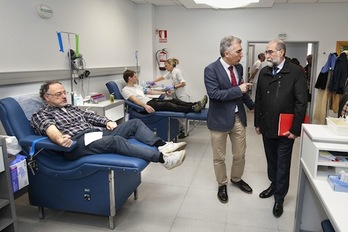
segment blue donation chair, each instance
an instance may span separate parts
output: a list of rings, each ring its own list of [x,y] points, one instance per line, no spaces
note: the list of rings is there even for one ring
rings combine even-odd
[[[137,118],[144,122],[152,131],[156,132],[157,136],[161,137],[163,139],[168,141],[175,140],[177,136],[180,132],[180,127],[178,118],[185,118],[186,114],[182,112],[162,111],[157,111],[153,113],[149,114],[146,112],[144,108],[134,103],[129,100],[124,99],[121,94],[121,90],[126,84],[123,79],[120,79],[116,81],[110,81],[106,83],[107,88],[110,94],[114,95],[115,99],[120,99],[125,100],[126,113],[130,114],[128,119]]]
[[[36,136],[30,124],[29,119],[34,112],[43,105],[38,95],[34,97],[27,94],[22,96],[5,98],[0,100],[0,118],[3,126],[9,136],[15,136],[18,140],[22,148],[22,154],[28,156],[29,176],[29,184],[28,189],[29,201],[31,205],[38,206],[40,219],[45,218],[44,207],[55,209],[101,215],[109,217],[109,225],[110,229],[115,229],[114,219],[117,210],[121,209],[129,197],[134,193],[134,198],[137,199],[137,188],[141,182],[141,171],[146,168],[149,163],[142,159],[124,156],[117,154],[99,154],[86,156],[75,161],[71,161],[64,159],[61,152],[65,150],[74,149],[76,141],[71,148],[64,148],[53,143],[46,137]],[[130,139],[131,142],[138,143],[144,146],[148,146],[134,139]]]
[[[185,121],[186,127],[185,135],[188,136],[190,132],[194,129],[199,125],[201,124],[201,122],[207,121],[208,110],[210,109],[206,108],[204,109],[202,109],[202,111],[198,113],[196,112],[194,112],[186,113],[185,117]],[[190,121],[192,121],[192,125],[190,127]]]
[[[329,219],[326,219],[321,222],[321,226],[323,230],[323,232],[335,232],[335,230],[332,225]]]

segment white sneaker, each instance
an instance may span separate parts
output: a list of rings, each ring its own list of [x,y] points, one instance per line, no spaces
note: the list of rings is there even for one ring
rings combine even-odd
[[[175,151],[179,151],[185,149],[185,148],[187,144],[186,142],[172,143],[174,142],[166,142],[166,144],[162,146],[159,146],[158,149],[163,155],[169,155],[167,154]]]
[[[181,150],[179,151],[175,151],[170,153],[165,156],[163,156],[165,163],[164,161],[163,165],[166,169],[170,170],[182,164],[185,159],[185,150]]]

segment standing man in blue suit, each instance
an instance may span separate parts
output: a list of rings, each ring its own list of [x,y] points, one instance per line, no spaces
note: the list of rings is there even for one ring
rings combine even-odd
[[[213,154],[213,160],[216,179],[218,183],[218,192],[217,196],[221,203],[228,203],[227,185],[228,180],[225,161],[226,151],[227,135],[231,140],[233,159],[230,178],[231,182],[243,191],[247,193],[252,193],[252,188],[245,182],[241,178],[244,173],[246,145],[246,129],[247,123],[244,103],[250,110],[254,109],[254,103],[247,94],[250,83],[244,83],[243,78],[243,67],[239,63],[243,56],[241,43],[241,39],[233,36],[225,36],[220,43],[220,58],[206,67],[204,71],[204,77],[205,85],[210,101],[207,122],[207,126],[210,131]]]

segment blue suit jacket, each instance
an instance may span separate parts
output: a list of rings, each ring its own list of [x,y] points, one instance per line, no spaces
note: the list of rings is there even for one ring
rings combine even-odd
[[[246,93],[243,94],[238,86],[232,87],[230,79],[220,61],[220,57],[218,60],[212,63],[205,68],[204,73],[204,77],[205,85],[209,99],[209,108],[207,122],[208,129],[218,131],[230,131],[234,127],[235,119],[235,109],[238,105],[238,112],[243,125],[245,126],[247,125],[246,114],[243,103],[250,109],[254,109],[254,102],[250,98],[250,96]],[[235,66],[237,70],[238,74],[238,83],[243,83],[243,68],[240,64]]]

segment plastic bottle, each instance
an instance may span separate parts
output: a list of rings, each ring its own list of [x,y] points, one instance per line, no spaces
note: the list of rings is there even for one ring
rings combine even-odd
[[[73,105],[77,106],[81,105],[81,98],[75,93],[73,94],[74,100]]]
[[[78,98],[78,105],[83,105],[84,101],[84,99],[81,94],[80,94]]]
[[[76,106],[78,101],[78,97],[76,93],[74,93],[73,96],[73,105],[75,105]]]
[[[110,103],[113,103],[114,101],[114,93],[110,94]]]

